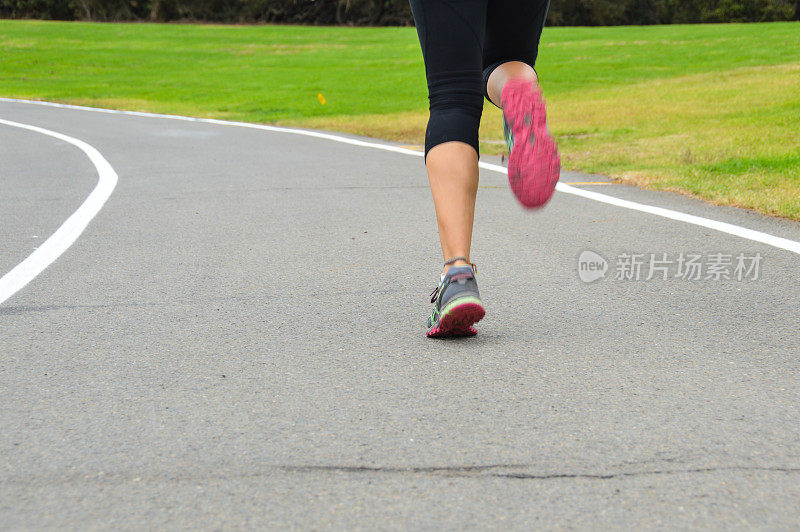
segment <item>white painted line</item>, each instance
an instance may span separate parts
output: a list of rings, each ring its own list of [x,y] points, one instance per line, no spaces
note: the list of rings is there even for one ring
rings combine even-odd
[[[385,144],[364,141],[316,131],[249,123],[183,116],[131,111],[126,111],[89,107],[32,100],[15,99],[0,97],[1,102],[32,104],[59,108],[80,110],[112,114],[168,119],[239,127],[306,136],[324,139],[357,146],[375,148],[393,152],[422,157],[422,152]]]
[[[800,242],[791,240],[731,224],[667,209],[634,202],[570,186],[564,183],[558,183],[556,190],[600,202],[646,213],[711,229],[800,254]],[[105,113],[171,119],[248,128],[320,138],[337,142],[420,157],[424,156],[422,152],[380,143],[370,142],[314,131],[248,123],[141,112],[105,109],[31,100],[12,99],[0,97],[0,102],[21,103]],[[506,175],[506,167],[480,161],[479,167]]]
[[[51,264],[67,249],[72,245],[100,210],[113,191],[118,181],[118,176],[106,159],[92,146],[78,139],[38,127],[0,119],[0,124],[16,127],[50,136],[76,146],[87,155],[96,168],[99,178],[95,188],[81,205],[67,220],[28,257],[0,278],[0,305],[25,286]]]
[[[556,187],[558,191],[625,208],[655,215],[711,229],[800,254],[800,242],[795,241],[734,225],[677,211],[634,202],[595,192],[574,187],[564,183],[558,183]],[[480,167],[500,172],[505,172],[505,167],[488,163],[479,163]]]

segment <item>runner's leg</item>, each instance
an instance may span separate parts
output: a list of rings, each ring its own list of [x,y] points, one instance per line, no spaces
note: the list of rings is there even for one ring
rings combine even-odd
[[[436,211],[439,233],[444,259],[461,256],[469,258],[478,180],[478,131],[483,103],[483,45],[487,0],[410,0],[424,56],[430,103],[430,116],[425,138],[426,165]],[[464,265],[465,261],[457,261],[454,265]]]
[[[548,0],[492,0],[488,6],[486,36],[484,51],[484,72],[485,92],[490,101],[503,108],[503,128],[509,150],[508,171],[510,187],[521,204],[527,208],[541,207],[546,204],[553,195],[560,173],[560,159],[555,141],[547,128],[545,104],[533,69],[538,55],[539,40],[549,7]]]

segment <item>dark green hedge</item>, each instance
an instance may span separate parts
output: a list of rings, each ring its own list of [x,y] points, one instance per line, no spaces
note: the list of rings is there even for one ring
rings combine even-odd
[[[337,24],[366,25],[413,25],[407,0],[0,0],[0,17],[70,20],[124,21],[137,20],[164,21],[186,20],[224,22],[264,22],[326,25]],[[751,22],[785,20],[800,20],[800,0],[552,0],[548,23],[552,25],[601,25],[656,24],[706,22]]]

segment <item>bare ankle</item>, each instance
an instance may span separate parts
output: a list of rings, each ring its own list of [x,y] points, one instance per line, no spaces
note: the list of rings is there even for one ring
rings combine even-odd
[[[452,259],[445,262],[443,271],[442,275],[446,274],[450,267],[457,266],[468,266],[470,265],[469,261],[462,258],[459,258],[453,262]]]

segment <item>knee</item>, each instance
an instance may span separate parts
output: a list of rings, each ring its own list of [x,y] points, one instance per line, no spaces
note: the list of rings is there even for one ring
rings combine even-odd
[[[431,110],[425,137],[425,158],[431,149],[440,144],[453,141],[463,142],[472,146],[479,154],[479,132],[480,116],[476,116],[461,109],[446,109],[437,111]]]
[[[460,109],[465,112],[480,115],[482,110],[483,98],[482,81],[481,71],[449,71],[428,75],[428,84],[430,107],[431,111],[446,109]]]
[[[430,107],[430,115],[425,142],[425,155],[438,144],[451,141],[460,141],[471,145],[478,153],[478,133],[483,105],[483,91],[480,71],[451,71],[428,77]]]

